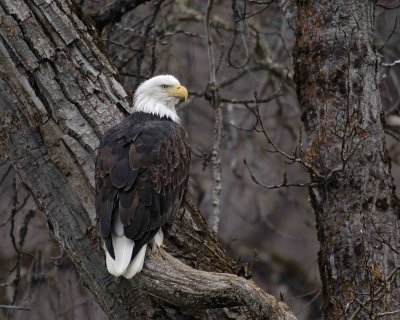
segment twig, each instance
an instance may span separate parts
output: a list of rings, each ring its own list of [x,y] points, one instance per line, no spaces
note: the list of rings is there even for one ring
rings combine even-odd
[[[284,173],[282,181],[282,183],[278,185],[266,185],[260,182],[254,175],[248,165],[246,159],[243,160],[243,161],[253,181],[257,184],[267,189],[277,189],[291,187],[312,187],[320,185],[320,183],[314,183],[310,182],[306,183],[288,183],[286,175],[286,173]]]
[[[376,6],[379,7],[380,7],[387,10],[393,10],[399,8],[400,8],[400,5],[398,5],[391,7],[383,5],[384,4],[377,3]]]
[[[267,103],[283,95],[282,93],[276,93],[278,94],[274,94],[270,97],[262,99],[254,100],[256,99],[240,100],[239,100],[235,98],[231,99],[225,98],[221,98],[221,102],[225,102],[233,104],[248,104],[263,103]]]
[[[231,44],[228,50],[227,57],[227,61],[229,66],[235,69],[241,69],[245,67],[249,62],[251,57],[248,51],[245,41],[244,42],[242,38],[243,45],[245,52],[245,58],[244,60],[241,64],[237,65],[232,61],[232,53],[234,50],[236,44],[236,40],[239,34],[239,22],[241,18],[238,10],[236,6],[236,1],[233,1],[232,3],[233,17],[235,24],[234,26],[233,37]]]
[[[0,185],[2,184],[10,172],[12,167],[13,166],[9,165],[6,171],[3,175],[0,180]]]
[[[391,315],[400,313],[400,309],[398,310],[391,311],[387,312],[379,313],[375,316],[379,317],[382,317],[387,315]]]
[[[15,305],[6,305],[0,304],[0,309],[14,309],[28,311],[31,309],[28,307],[21,306]]]
[[[258,103],[257,105],[256,103],[255,110],[248,108],[253,114],[256,118],[256,122],[253,128],[256,132],[259,132],[263,134],[267,140],[267,143],[272,146],[273,150],[271,151],[279,154],[288,160],[292,163],[298,163],[310,173],[321,179],[325,180],[329,177],[334,173],[338,171],[338,169],[334,169],[327,175],[322,174],[315,168],[310,164],[298,157],[296,153],[294,155],[290,155],[278,148],[269,136],[265,128],[261,119]],[[255,101],[258,102],[257,94],[255,92]]]
[[[26,236],[28,232],[28,227],[31,220],[34,216],[36,212],[36,210],[32,210],[31,208],[25,216],[19,233],[19,243],[18,241],[19,250],[22,250],[25,240]]]
[[[295,31],[297,30],[297,19],[296,21],[297,15],[297,6],[296,1],[292,0],[278,0],[277,3],[287,21],[288,24],[291,29]]]
[[[15,217],[18,211],[17,210],[18,193],[16,183],[16,174],[14,173],[12,186],[13,188],[13,202],[11,214],[11,225],[9,234],[11,238],[13,247],[17,255],[16,263],[14,269],[16,270],[16,274],[15,278],[13,282],[14,287],[14,291],[12,300],[12,304],[14,304],[17,298],[18,290],[18,285],[20,281],[21,263],[21,254],[19,249],[14,235],[15,223]]]
[[[400,266],[397,266],[389,275],[386,280],[386,284],[389,283],[393,282],[397,277],[396,278],[397,273],[400,269]],[[362,303],[358,303],[360,304],[354,312],[348,319],[351,320],[355,319],[358,314],[361,310],[364,305]],[[377,289],[374,293],[374,296],[378,296],[380,294],[385,290],[386,286],[381,286],[381,287]],[[367,303],[371,302],[372,299],[371,298],[364,302]]]
[[[273,1],[269,1],[261,4],[267,5],[266,6],[260,9],[253,12],[248,13],[244,12],[243,16],[239,18],[236,22],[249,19],[261,13],[270,7],[271,4],[274,3],[275,0],[271,0]],[[260,4],[262,3],[258,3],[256,4]]]
[[[210,20],[210,16],[213,4],[213,0],[208,0],[206,17],[205,22],[206,26],[207,46],[208,55],[210,67],[210,79],[211,85],[215,85],[216,83],[215,65],[213,52],[212,41],[211,33]]]
[[[210,16],[213,4],[213,0],[208,1],[205,23],[207,42],[207,47],[210,69],[210,87],[212,95],[211,99],[211,103],[214,109],[215,114],[214,131],[214,141],[211,160],[212,164],[213,188],[212,197],[213,217],[212,215],[211,227],[214,232],[217,233],[218,229],[220,214],[220,196],[222,188],[221,183],[221,169],[220,148],[222,129],[222,109],[221,100],[218,87],[216,80],[216,72],[213,51],[213,47],[210,23]]]
[[[138,56],[136,62],[136,68],[137,74],[135,87],[136,89],[139,85],[141,81],[141,74],[142,64],[145,57],[145,50],[147,43],[151,30],[155,27],[154,22],[160,10],[162,4],[164,0],[156,0],[158,1],[154,1],[154,10],[149,22],[146,26],[144,37],[145,37],[142,45],[140,49],[139,50]],[[155,47],[156,43],[154,43]]]
[[[397,65],[400,64],[400,59],[398,59],[391,63],[382,63],[382,66],[385,67],[392,67]]]
[[[391,32],[386,40],[382,46],[378,48],[378,51],[382,50],[387,44],[388,43],[395,32],[397,27],[398,20],[397,17],[396,17],[394,25]]]

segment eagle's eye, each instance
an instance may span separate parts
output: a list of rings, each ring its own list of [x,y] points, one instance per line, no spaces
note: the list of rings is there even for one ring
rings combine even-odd
[[[162,87],[160,88],[165,89],[169,87],[169,86],[164,84],[160,86]]]

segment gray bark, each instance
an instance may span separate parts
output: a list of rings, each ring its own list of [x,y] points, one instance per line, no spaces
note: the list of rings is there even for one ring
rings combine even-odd
[[[179,256],[182,261],[191,267],[186,266],[165,252],[148,253],[144,271],[131,281],[114,278],[107,273],[100,242],[95,230],[94,193],[94,158],[101,134],[109,127],[121,120],[130,110],[126,93],[116,79],[117,72],[96,44],[98,40],[94,28],[83,23],[70,2],[35,0],[0,0],[0,133],[0,151],[7,155],[24,182],[31,191],[38,205],[46,215],[51,229],[55,237],[68,253],[82,278],[108,316],[113,319],[230,319],[243,318],[294,319],[287,306],[262,291],[252,281],[236,276],[242,269],[232,261],[207,227],[201,215],[189,200],[173,226],[167,243],[168,251]],[[193,265],[204,271],[192,269]]]
[[[390,170],[390,161],[387,153],[382,122],[383,117],[379,92],[378,74],[379,62],[374,44],[375,6],[374,1],[333,1],[322,3],[318,1],[298,1],[297,39],[294,55],[295,78],[307,139],[308,148],[305,157],[312,168],[310,173],[313,181],[320,186],[310,188],[311,201],[316,214],[318,235],[320,243],[319,263],[324,295],[324,314],[326,319],[400,319],[400,237],[399,204]]]

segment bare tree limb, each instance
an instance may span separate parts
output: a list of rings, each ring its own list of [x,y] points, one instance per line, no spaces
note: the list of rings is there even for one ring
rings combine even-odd
[[[145,276],[144,287],[150,294],[175,305],[188,308],[207,308],[211,305],[221,308],[244,305],[248,306],[252,314],[261,319],[289,319],[294,320],[295,318],[284,304],[276,301],[273,297],[265,293],[252,282],[232,274],[226,274],[206,272],[190,268],[163,251],[149,253],[148,256],[152,258],[145,261],[146,267],[141,277]],[[173,278],[170,274],[174,274]]]
[[[6,305],[0,304],[0,309],[14,309],[27,311],[32,310],[28,307],[21,306],[15,305]]]
[[[287,180],[286,171],[283,176],[282,182],[281,184],[273,185],[267,185],[261,182],[256,178],[251,170],[248,165],[246,160],[245,158],[244,163],[246,167],[247,168],[252,180],[257,184],[263,187],[270,190],[274,189],[278,189],[292,187],[310,187],[319,185],[321,183],[315,183],[310,182],[304,183],[289,183]]]

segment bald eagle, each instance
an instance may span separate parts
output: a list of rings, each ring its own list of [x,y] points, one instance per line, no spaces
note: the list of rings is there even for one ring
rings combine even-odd
[[[134,112],[119,124],[105,132],[101,140],[96,161],[95,177],[96,183],[96,211],[98,222],[98,230],[104,242],[107,269],[113,275],[131,278],[142,269],[147,245],[160,246],[163,241],[163,227],[172,223],[175,216],[182,203],[188,178],[190,161],[190,153],[188,135],[181,125],[175,107],[180,100],[186,100],[189,92],[172,75],[160,75],[143,82],[137,89],[134,96]]]

